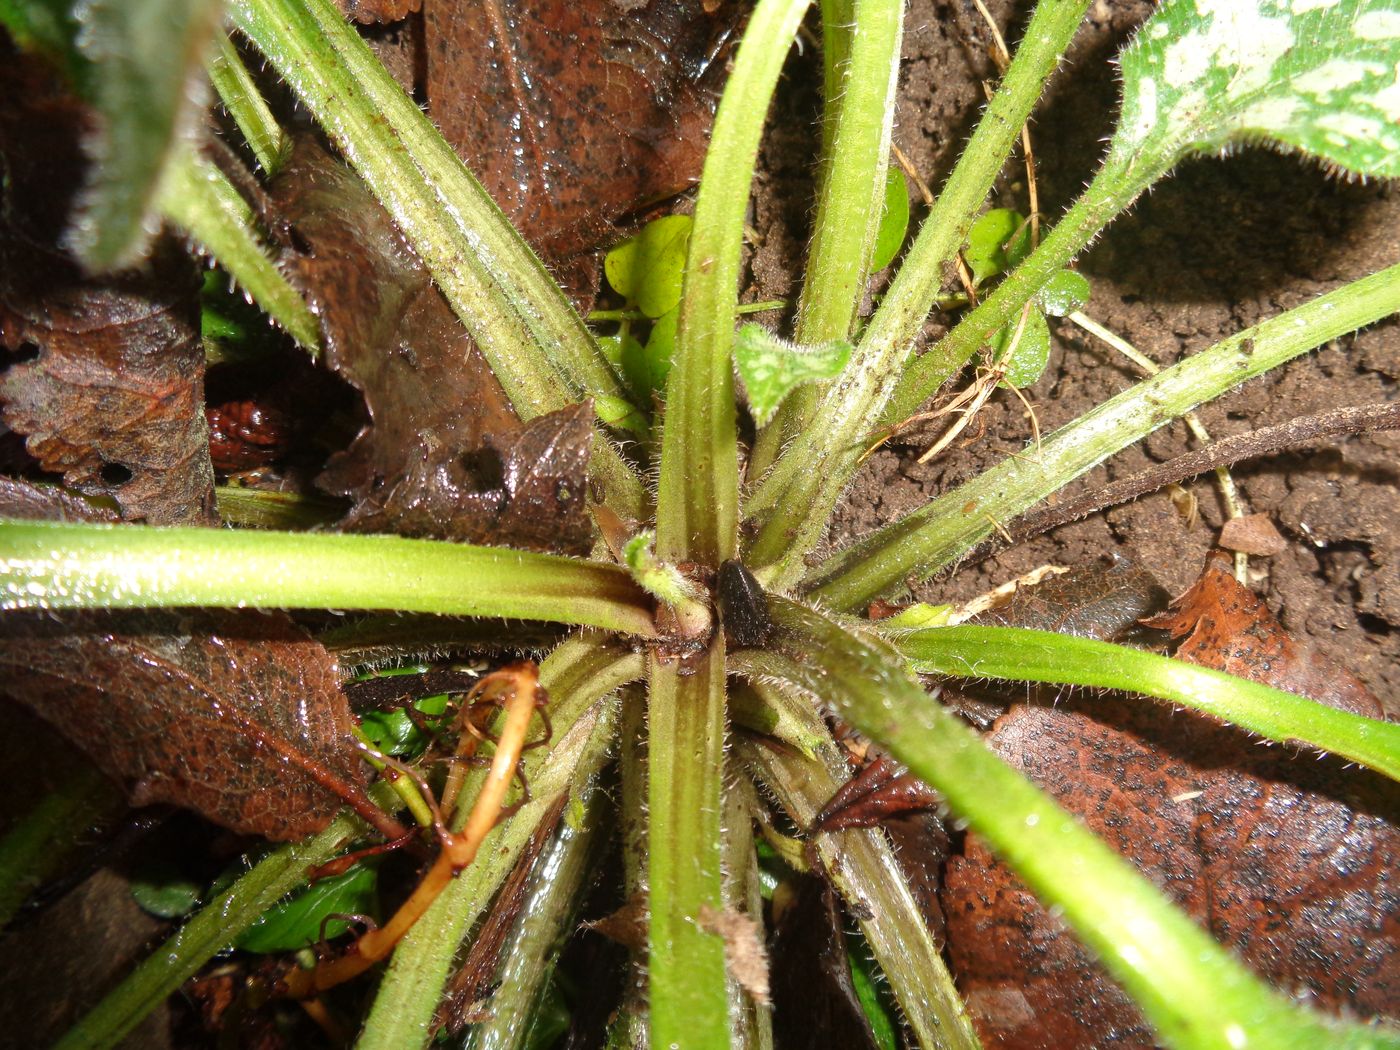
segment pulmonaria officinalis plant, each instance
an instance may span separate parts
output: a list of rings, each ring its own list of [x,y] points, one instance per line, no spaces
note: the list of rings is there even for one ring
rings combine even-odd
[[[470,172],[329,0],[145,0],[0,7],[14,46],[55,59],[95,115],[92,174],[64,242],[91,274],[135,263],[163,224],[184,232],[311,354],[341,351],[270,254],[259,184],[241,185],[201,147],[205,65],[243,145],[267,173],[300,161],[223,33],[264,57],[387,213],[475,342],[525,428],[487,490],[471,489],[436,453],[454,432],[418,434],[399,468],[409,487],[364,498],[352,512],[382,531],[421,534],[417,518],[468,493],[494,526],[541,505],[592,516],[582,556],[406,536],[93,523],[76,493],[121,484],[116,475],[69,476],[65,521],[7,520],[0,528],[7,661],[21,699],[62,723],[61,704],[189,682],[189,699],[250,757],[276,753],[319,801],[301,824],[276,829],[288,842],[226,887],[71,1029],[61,1046],[111,1045],[320,866],[374,840],[363,821],[424,851],[428,875],[398,915],[316,967],[284,970],[272,989],[313,997],[346,971],[389,960],[356,1038],[363,1047],[424,1045],[460,949],[521,856],[545,849],[561,871],[585,866],[607,828],[599,774],[616,755],[625,890],[633,899],[635,974],[613,1021],[613,1038],[662,1046],[768,1045],[755,825],[796,865],[820,863],[850,905],[911,1039],[920,1046],[978,1046],[979,1035],[883,836],[806,832],[848,769],[822,710],[837,715],[935,791],[940,806],[1059,915],[1116,980],[1162,1042],[1179,1047],[1400,1046],[1383,1021],[1329,1016],[1257,975],[926,691],[917,673],[1123,689],[1221,718],[1268,741],[1327,752],[1394,780],[1400,773],[1400,728],[1227,673],[1124,646],[1011,627],[959,626],[924,606],[888,622],[865,618],[871,603],[943,570],[1109,456],[1245,381],[1400,310],[1400,263],[1267,319],[1145,380],[857,543],[818,559],[825,528],[864,456],[980,353],[987,365],[984,391],[1029,385],[1045,366],[1052,317],[1083,306],[1084,281],[1066,267],[1119,213],[1186,159],[1262,142],[1358,176],[1400,176],[1400,3],[1165,0],[1121,52],[1122,111],[1099,172],[1039,242],[1016,214],[979,212],[1084,15],[1088,0],[1039,0],[975,130],[868,317],[860,316],[872,267],[891,260],[889,153],[904,9],[894,0],[828,0],[820,5],[826,108],[813,235],[791,332],[739,326],[745,213],[768,102],[810,5],[804,0],[758,0],[733,57],[691,216],[654,223],[608,262],[623,331],[597,338]],[[445,784],[414,762],[408,726],[352,725],[328,651],[346,653],[377,631],[379,659],[462,648],[473,639],[551,650],[539,662],[493,673],[452,721],[464,759],[488,751],[491,770],[453,762]],[[539,1010],[555,954],[539,948],[568,924],[583,878],[535,886],[542,928],[521,926],[502,963],[535,958],[499,985],[486,1026],[503,1038]],[[288,622],[252,633],[230,609],[385,611],[443,617],[335,628],[315,642]],[[588,413],[596,413],[587,484],[538,489],[523,447],[587,448]],[[97,760],[154,798],[185,769],[178,750]],[[967,313],[933,346],[918,346],[919,331],[960,258],[969,268]],[[226,824],[270,835],[257,814],[267,783],[201,806]],[[63,662],[91,658],[92,645],[133,655],[111,682],[67,683]],[[286,649],[284,689],[225,703],[276,644]],[[315,694],[336,753],[306,758],[304,710]],[[671,346],[663,361],[629,331],[635,313]],[[532,839],[565,798],[573,809],[547,847]],[[162,518],[117,501],[124,517],[212,524],[212,513]],[[384,781],[365,788],[357,732]],[[758,429],[751,449],[740,451],[742,405]],[[560,625],[572,633],[552,639],[517,622]],[[548,734],[535,707],[548,695]]]

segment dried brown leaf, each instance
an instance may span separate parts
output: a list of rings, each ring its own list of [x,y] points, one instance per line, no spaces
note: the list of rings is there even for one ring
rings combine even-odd
[[[1164,629],[1179,638],[1185,636],[1177,652],[1178,658],[1303,695],[1338,708],[1373,718],[1383,717],[1381,706],[1356,677],[1314,648],[1292,639],[1260,599],[1236,581],[1230,571],[1230,556],[1217,551],[1210,555],[1200,578],[1191,588],[1172,603],[1172,611],[1143,621],[1149,626]]]
[[[871,1050],[878,1046],[855,989],[846,952],[843,923],[834,889],[824,879],[805,875],[786,885],[795,891],[774,893],[775,927],[772,944],[773,1038],[779,1050],[823,1050],[837,1046],[847,1050]]]
[[[166,612],[10,615],[0,621],[0,668],[4,668],[4,691],[51,722],[110,776],[129,787],[133,804],[168,802],[189,807],[234,830],[289,841],[316,832],[347,802],[368,815],[375,810],[362,791],[365,769],[351,737],[353,723],[332,657],[283,615],[248,612]]]
[[[613,220],[644,204],[686,189],[699,175],[731,41],[735,39],[743,5],[730,0],[717,5],[688,0],[648,5],[605,0],[487,0],[485,4],[441,3],[427,5],[424,15],[429,105],[437,125],[517,227],[546,258],[556,260],[594,246]]]
[[[90,116],[34,56],[0,55],[0,166],[6,173],[4,208],[0,210],[0,345],[21,357],[0,378],[4,424],[27,437],[27,448],[45,470],[61,473],[69,485],[91,495],[111,495],[125,518],[161,524],[214,522],[213,481],[203,409],[204,352],[199,337],[198,285],[193,261],[169,240],[158,243],[149,263],[140,270],[90,280],[60,247],[85,168],[79,142]]]
[[[343,525],[353,529],[576,553],[587,550],[591,534],[587,516],[586,483],[593,411],[586,403],[521,424],[479,351],[389,217],[352,173],[309,138],[302,138],[273,188],[274,202],[303,250],[288,248],[283,262],[316,305],[324,329],[327,363],[363,392],[371,421],[345,452],[333,456],[319,482],[325,490],[357,501]]]
[[[1388,780],[1340,762],[1257,747],[1243,732],[1198,714],[1133,700],[1076,697],[1052,706],[1018,704],[998,721],[987,742],[1125,856],[1217,938],[1273,983],[1288,990],[1303,989],[1324,1009],[1367,1015],[1394,1013],[1400,996],[1400,801]],[[969,836],[964,854],[949,861],[943,901],[948,920],[950,955],[982,1038],[989,1047],[1033,1048],[1149,1045],[1154,1037],[1135,1007],[1073,936],[975,836]],[[1321,685],[1314,698],[1356,710],[1365,704],[1350,688],[1332,688],[1340,672],[1301,658],[1262,603],[1228,575],[1228,559],[1216,556],[1197,585],[1178,601],[1179,611],[1149,622],[1180,633],[1193,632],[1181,651],[1190,658],[1284,688]]]

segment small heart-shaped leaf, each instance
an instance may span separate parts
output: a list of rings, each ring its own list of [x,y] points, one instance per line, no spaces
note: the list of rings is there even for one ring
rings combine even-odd
[[[647,224],[642,231],[606,253],[604,267],[608,282],[617,292],[636,305],[647,317],[658,318],[676,308],[680,301],[685,260],[692,221],[689,215],[672,215],[657,219]]]
[[[1024,326],[1020,326],[1019,320],[1004,327],[992,338],[993,360],[1005,366],[1005,381],[1018,389],[1031,385],[1040,377],[1048,364],[1050,337],[1048,325],[1043,314],[1032,308],[1027,314]],[[1015,330],[1022,327],[1018,337]]]
[[[969,230],[963,257],[972,274],[974,284],[980,285],[990,277],[1006,272],[1016,265],[1029,252],[1030,242],[1029,227],[1024,217],[1013,209],[997,208],[990,210],[978,218]]]
[[[789,392],[800,384],[830,379],[840,374],[849,360],[852,349],[848,343],[835,341],[812,347],[800,347],[780,339],[759,324],[747,324],[740,328],[735,338],[734,349],[736,366],[747,395],[749,407],[757,426],[766,425]]]
[[[1061,270],[1052,277],[1037,295],[1036,300],[1046,315],[1057,317],[1063,317],[1080,309],[1088,302],[1090,295],[1090,287],[1086,278],[1073,270]]]

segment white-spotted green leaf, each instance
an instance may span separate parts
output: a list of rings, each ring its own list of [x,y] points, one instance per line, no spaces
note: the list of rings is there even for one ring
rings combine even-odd
[[[167,172],[178,162],[197,131],[208,93],[204,62],[212,49],[223,6],[221,0],[85,0],[74,7],[77,50],[89,66],[82,78],[84,93],[97,112],[99,126],[89,144],[93,162],[82,211],[71,239],[82,259],[93,269],[118,269],[136,261],[159,226],[158,191]]]
[[[734,352],[736,367],[744,387],[755,424],[761,427],[769,422],[784,398],[799,384],[831,379],[840,374],[849,360],[852,349],[849,343],[834,341],[810,347],[801,347],[778,338],[759,324],[746,324],[739,329],[735,337]]]
[[[1342,169],[1363,174],[1400,177],[1400,0],[1165,0],[1121,55],[1124,90],[1123,115],[1111,151],[1121,160],[1142,155],[1175,159],[1191,152],[1220,152],[1237,143],[1264,141],[1306,152]]]

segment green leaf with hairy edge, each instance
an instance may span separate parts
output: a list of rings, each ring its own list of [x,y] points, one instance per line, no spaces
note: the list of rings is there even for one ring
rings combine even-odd
[[[1146,153],[1222,152],[1237,143],[1263,141],[1301,150],[1349,172],[1400,177],[1400,0],[1166,0],[1120,56],[1124,88],[1123,115],[1110,150],[1121,158]]]
[[[877,985],[872,962],[867,961],[859,944],[847,949],[848,964],[854,988],[863,1013],[879,1050],[897,1050],[898,1044],[894,1025],[889,1010],[889,1006]]]
[[[798,385],[831,379],[839,375],[849,361],[852,347],[844,341],[833,341],[812,347],[799,347],[777,337],[760,325],[750,323],[741,327],[735,336],[734,355],[737,371],[743,383],[755,424],[761,427],[769,422],[784,398]]]
[[[208,93],[204,62],[212,50],[222,10],[222,0],[89,0],[75,10],[79,21],[76,48],[92,66],[83,80],[85,93],[97,111],[100,127],[88,144],[94,163],[72,242],[84,261],[94,269],[117,269],[135,262],[158,227],[157,195],[162,180],[199,128]]]
[[[963,257],[972,274],[974,284],[981,285],[987,278],[1009,271],[1030,251],[1030,230],[1024,216],[1012,209],[996,208],[986,212],[975,221],[969,230]]]
[[[1002,327],[991,340],[994,362],[1005,364],[1005,380],[1018,390],[1034,383],[1043,373],[1048,363],[1050,344],[1050,333],[1045,317],[1039,310],[1032,308],[1027,311],[1024,327],[1019,320]]]
[[[875,273],[887,268],[898,254],[906,238],[910,217],[910,208],[907,182],[903,172],[896,168],[887,169],[885,199],[873,250],[870,272]]]
[[[680,301],[685,262],[692,222],[689,215],[672,215],[653,220],[639,233],[606,253],[604,266],[609,285],[649,317],[658,318],[676,308]]]
[[[1076,271],[1065,269],[1054,275],[1036,297],[1036,301],[1047,316],[1063,317],[1080,309],[1089,301],[1091,290],[1087,279]]]
[[[320,880],[261,915],[234,943],[243,950],[261,954],[300,950],[317,942],[324,936],[328,940],[348,930],[351,924],[342,919],[327,920],[327,916],[355,914],[374,915],[378,909],[377,884],[377,865],[362,862],[340,875]]]

